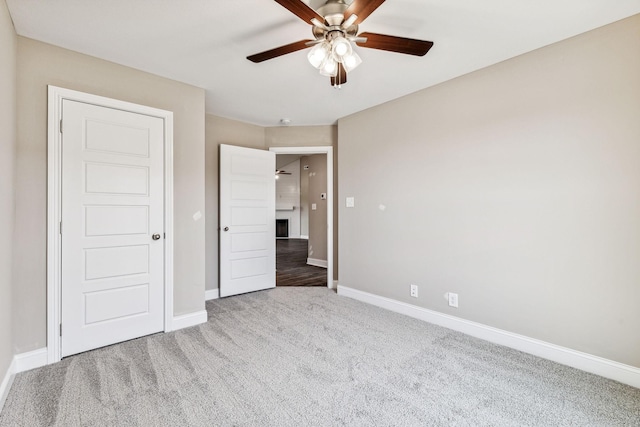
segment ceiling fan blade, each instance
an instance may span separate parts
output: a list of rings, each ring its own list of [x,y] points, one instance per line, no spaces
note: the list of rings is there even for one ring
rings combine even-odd
[[[322,23],[324,23],[324,18],[300,0],[274,0],[278,3],[300,18],[307,23],[310,23],[312,19],[316,19]]]
[[[308,47],[307,43],[313,40],[302,40],[297,42],[296,42],[273,49],[267,51],[252,55],[247,57],[247,59],[255,63],[259,63],[271,59],[294,52],[304,49]]]
[[[330,77],[331,81],[331,86],[336,86],[344,84],[347,82],[347,73],[342,64],[340,62],[339,64],[338,71],[336,77]]]
[[[430,49],[433,45],[433,42],[407,38],[365,32],[358,35],[358,37],[362,37],[367,39],[366,42],[358,41],[356,42],[358,46],[369,48],[419,56],[424,56]]]
[[[357,18],[354,23],[356,25],[361,23],[386,0],[354,0],[349,7],[345,10],[344,15],[346,19],[353,14],[357,15]]]

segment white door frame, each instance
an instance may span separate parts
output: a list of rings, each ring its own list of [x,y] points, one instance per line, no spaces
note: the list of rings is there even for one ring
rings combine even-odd
[[[60,126],[62,118],[62,102],[66,99],[161,118],[164,122],[164,219],[166,236],[164,243],[164,332],[172,331],[173,309],[173,113],[168,111],[48,85],[48,141],[47,164],[48,168],[47,179],[47,363],[51,364],[61,360],[61,343],[60,330],[62,285],[61,274],[61,240],[60,229],[61,213],[62,135]]]
[[[327,248],[327,287],[331,289],[335,288],[333,278],[333,271],[334,259],[333,254],[334,250],[333,233],[334,219],[333,204],[334,200],[333,189],[333,147],[329,146],[315,146],[311,147],[270,147],[269,150],[277,154],[298,154],[303,155],[326,154],[327,158]]]

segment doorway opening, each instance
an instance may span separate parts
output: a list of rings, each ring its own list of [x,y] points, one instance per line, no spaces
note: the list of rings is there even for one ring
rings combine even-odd
[[[277,167],[276,182],[279,189],[276,194],[276,220],[286,219],[288,223],[288,238],[276,238],[276,286],[326,286],[334,289],[333,257],[333,147],[273,147],[269,150],[275,153]]]

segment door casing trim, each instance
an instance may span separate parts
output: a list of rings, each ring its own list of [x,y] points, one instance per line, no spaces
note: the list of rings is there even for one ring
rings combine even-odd
[[[61,361],[61,341],[60,330],[62,285],[61,276],[61,236],[59,228],[61,213],[62,135],[60,129],[62,117],[62,103],[65,99],[161,118],[164,123],[164,242],[164,332],[173,331],[173,154],[173,113],[168,111],[49,85],[48,89],[47,164],[48,168],[47,173],[47,365]]]

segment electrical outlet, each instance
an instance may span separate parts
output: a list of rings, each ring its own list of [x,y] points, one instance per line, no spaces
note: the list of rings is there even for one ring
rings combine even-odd
[[[413,297],[417,298],[418,296],[418,287],[419,286],[412,284],[410,286],[410,293],[411,297]]]
[[[458,308],[458,294],[449,292],[448,295],[448,302],[449,306],[456,308]]]

